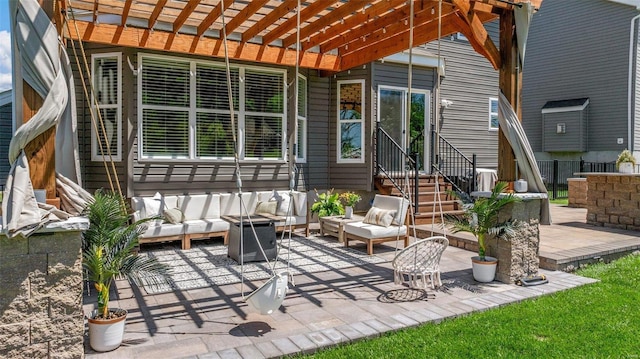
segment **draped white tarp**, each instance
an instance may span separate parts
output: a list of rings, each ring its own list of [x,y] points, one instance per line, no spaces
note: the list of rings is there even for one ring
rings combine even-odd
[[[12,4],[13,35],[15,39],[14,56],[19,56],[21,65],[21,74],[25,81],[44,99],[42,107],[38,111],[29,121],[19,127],[11,141],[9,149],[9,160],[12,164],[2,202],[2,230],[9,237],[21,235],[27,236],[49,221],[63,219],[64,215],[59,213],[49,206],[38,205],[35,198],[32,184],[30,180],[28,162],[24,149],[28,143],[52,127],[57,126],[56,139],[56,170],[80,184],[75,111],[75,100],[73,92],[72,74],[66,54],[60,44],[56,30],[49,18],[36,0],[21,0],[16,4]]]
[[[516,26],[516,34],[519,57],[521,67],[523,67],[525,55],[526,46],[530,24],[534,10],[534,6],[530,3],[519,3],[519,6],[514,7],[514,18]]]
[[[511,105],[502,92],[500,92],[498,113],[499,127],[504,134],[510,145],[513,150],[519,171],[520,178],[526,180],[528,184],[528,192],[535,193],[543,193],[547,194],[547,190],[544,184],[534,155],[525,132],[516,114]],[[541,205],[540,224],[551,224],[549,204],[548,198],[542,200]]]

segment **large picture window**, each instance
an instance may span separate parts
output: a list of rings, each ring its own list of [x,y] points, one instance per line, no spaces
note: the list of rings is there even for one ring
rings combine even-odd
[[[348,81],[338,81],[337,86],[338,86],[337,133],[338,138],[337,159],[337,163],[364,163],[364,158],[363,154],[364,150],[363,135],[364,137],[364,123],[365,119],[362,111],[365,107],[364,100],[364,80],[352,80]]]
[[[284,160],[286,103],[285,71],[241,66],[231,67],[231,81],[235,119],[232,124],[227,84],[227,73],[224,64],[191,61],[183,59],[140,54],[142,69],[139,79],[140,136],[139,159],[233,160],[236,149],[241,160]],[[233,123],[239,148],[234,148]]]
[[[121,53],[92,54],[92,86],[95,101],[91,101],[94,120],[91,125],[91,158],[95,161],[109,160],[122,161],[122,136],[121,103]]]

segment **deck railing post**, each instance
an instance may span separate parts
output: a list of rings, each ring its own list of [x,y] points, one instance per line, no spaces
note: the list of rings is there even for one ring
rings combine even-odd
[[[558,172],[559,166],[559,162],[556,158],[553,163],[553,190],[552,189],[553,195],[553,199],[557,199],[558,191],[558,179],[559,175]]]

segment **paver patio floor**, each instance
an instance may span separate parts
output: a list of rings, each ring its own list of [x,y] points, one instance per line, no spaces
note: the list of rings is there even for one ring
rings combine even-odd
[[[384,332],[496,307],[593,282],[594,280],[559,271],[540,270],[550,279],[548,284],[532,287],[524,287],[496,282],[481,285],[472,279],[469,257],[474,253],[450,246],[445,252],[441,261],[443,287],[437,290],[413,290],[393,283],[393,271],[390,263],[394,255],[394,244],[375,246],[374,254],[386,258],[386,262],[330,271],[295,275],[295,286],[291,286],[282,307],[269,317],[257,314],[243,302],[240,283],[151,295],[123,281],[117,283],[118,296],[112,305],[129,310],[124,343],[120,348],[108,353],[95,353],[86,345],[86,357],[91,358],[253,358],[276,357],[299,352],[312,352],[322,347],[378,335]],[[564,213],[553,220],[559,228],[541,227],[541,250],[565,251],[564,245],[552,241],[570,241],[579,244],[601,237],[596,228],[588,228],[591,232],[576,232],[573,226],[561,226],[566,222],[584,222],[585,210],[552,208],[552,217],[559,211]],[[620,236],[620,240],[634,240],[638,238],[634,232],[612,233],[606,232],[606,237]],[[94,297],[85,297],[85,311],[89,312],[96,302]],[[245,281],[245,295],[262,283],[251,283],[248,289]],[[365,252],[365,246],[354,246]]]

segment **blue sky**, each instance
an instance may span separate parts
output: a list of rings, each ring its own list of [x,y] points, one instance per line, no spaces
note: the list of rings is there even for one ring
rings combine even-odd
[[[0,0],[0,92],[11,88],[11,64],[10,27],[8,0]]]

